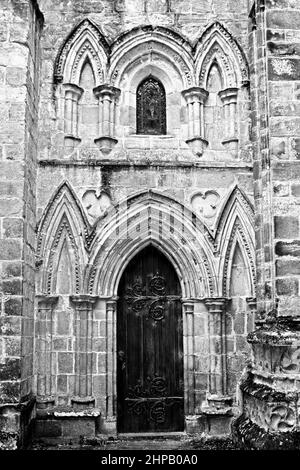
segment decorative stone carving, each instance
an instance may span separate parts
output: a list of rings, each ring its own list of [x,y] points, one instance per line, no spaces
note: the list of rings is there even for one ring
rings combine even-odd
[[[199,86],[205,86],[207,80],[206,76],[212,63],[215,58],[220,66],[223,68],[226,87],[235,87],[249,82],[249,69],[245,55],[237,42],[232,36],[219,22],[215,22],[204,32],[199,41],[197,46],[195,55],[196,67],[196,74],[199,79]]]
[[[104,76],[103,74],[104,66],[107,60],[107,55],[109,47],[106,41],[102,35],[96,24],[89,19],[84,19],[70,33],[60,49],[55,62],[54,71],[54,78],[57,83],[65,82],[66,83],[71,82],[78,85],[81,67],[85,60],[86,56],[88,56],[93,67],[97,85],[103,82]]]
[[[218,209],[220,202],[220,195],[216,191],[208,190],[204,192],[198,192],[192,196],[191,201],[192,206],[194,211],[206,219],[208,219],[208,224],[212,223]]]
[[[188,120],[188,133],[189,137],[186,141],[191,148],[194,153],[198,156],[202,156],[203,152],[209,143],[205,140],[204,129],[204,120],[203,107],[208,95],[207,91],[199,87],[193,87],[183,91],[182,94],[186,100],[187,104]]]
[[[101,191],[97,197],[97,192],[94,190],[87,190],[82,197],[82,201],[85,208],[89,217],[90,217],[92,222],[95,222],[98,218],[103,217],[106,213],[107,209],[111,206],[111,199],[109,195],[105,191]]]
[[[120,93],[119,89],[109,85],[105,84],[94,88],[94,95],[98,98],[99,102],[99,133],[100,137],[94,140],[97,145],[103,154],[109,154],[118,141],[115,137],[116,109],[117,101],[119,97]]]

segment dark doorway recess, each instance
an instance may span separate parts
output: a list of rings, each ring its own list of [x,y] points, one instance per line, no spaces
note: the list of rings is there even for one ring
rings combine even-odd
[[[181,299],[181,290],[178,278],[172,265],[162,253],[153,247],[149,246],[136,255],[128,265],[121,279],[118,292],[117,327],[117,386],[118,408],[117,423],[119,432],[166,432],[183,431],[184,425],[184,409],[182,310]]]

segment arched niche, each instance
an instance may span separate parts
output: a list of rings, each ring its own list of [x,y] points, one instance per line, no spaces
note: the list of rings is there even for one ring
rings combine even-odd
[[[140,135],[166,135],[166,96],[163,84],[157,79],[151,75],[143,80],[138,86],[136,93],[136,133]]]
[[[184,119],[185,109],[185,103],[180,91],[194,85],[194,69],[191,46],[178,35],[164,28],[153,28],[149,26],[142,29],[133,30],[117,39],[112,46],[111,63],[108,75],[109,82],[122,90],[119,107],[117,132],[119,136],[128,136],[136,135],[136,94],[139,83],[148,76],[152,75],[161,82],[165,89],[166,93],[167,123],[166,135],[181,138],[186,131]]]

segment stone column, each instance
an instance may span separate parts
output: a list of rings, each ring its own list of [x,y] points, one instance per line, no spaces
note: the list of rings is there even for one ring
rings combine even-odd
[[[75,305],[75,313],[76,317],[75,322],[75,333],[76,337],[75,350],[75,388],[74,392],[75,396],[71,399],[75,407],[80,407],[93,406],[95,400],[92,394],[92,336],[93,326],[92,322],[93,318],[93,305],[96,301],[97,297],[83,294],[81,295],[74,295],[70,297],[71,302]]]
[[[229,88],[219,92],[219,96],[223,103],[224,112],[225,134],[222,144],[229,150],[237,151],[238,147],[238,142],[236,126],[237,126],[237,104],[238,88]]]
[[[257,301],[255,297],[247,297],[246,300],[247,303],[250,311],[251,318],[253,323],[253,328],[255,323],[256,324],[258,325],[262,323],[263,321],[258,318],[256,314],[257,306]],[[248,332],[249,334],[249,331]]]
[[[58,296],[50,296],[45,294],[45,295],[37,295],[38,306],[36,343],[37,361],[37,408],[44,408],[55,403],[54,393],[52,381],[52,346],[53,324],[53,314],[54,306],[58,300]]]
[[[74,84],[64,84],[65,94],[64,122],[65,142],[66,146],[75,147],[81,140],[78,135],[78,121],[79,117],[78,108],[79,100],[83,92],[82,88]]]
[[[205,139],[204,122],[204,104],[208,96],[208,92],[200,87],[193,87],[183,91],[182,94],[186,100],[187,104],[188,120],[188,138],[186,142],[190,147],[195,154],[199,156],[202,156],[204,149],[207,147],[208,143]]]
[[[99,106],[99,137],[94,141],[99,147],[102,153],[109,154],[118,141],[115,137],[116,108],[116,106],[120,93],[119,89],[107,84],[103,84],[93,89],[95,95],[98,100]]]
[[[116,383],[117,379],[116,362],[117,347],[116,342],[116,322],[117,300],[116,298],[106,301],[106,349],[107,353],[106,370],[106,417],[103,430],[105,433],[114,434],[116,431]]]
[[[209,343],[210,341],[210,370],[208,402],[211,407],[222,408],[231,401],[231,398],[227,396],[227,365],[226,342],[226,320],[225,311],[226,299],[221,297],[219,298],[208,298],[205,302],[208,307]]]
[[[183,311],[183,333],[184,375],[184,404],[186,424],[190,426],[190,418],[195,414],[195,382],[194,371],[195,367],[194,362],[194,303],[185,299],[182,303]]]

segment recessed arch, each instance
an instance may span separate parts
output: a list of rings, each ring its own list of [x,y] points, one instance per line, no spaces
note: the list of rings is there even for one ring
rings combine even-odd
[[[97,25],[89,19],[84,19],[71,31],[63,43],[56,58],[54,68],[54,83],[72,83],[78,85],[82,68],[86,60],[89,59],[93,69],[97,86],[105,80],[107,59],[109,52],[109,46]]]
[[[119,279],[127,263],[137,252],[148,244],[152,244],[161,250],[173,264],[179,278],[184,298],[201,298],[216,294],[216,280],[214,263],[213,248],[207,237],[207,231],[201,222],[195,223],[195,215],[181,204],[173,199],[153,191],[146,191],[123,201],[120,205],[114,207],[108,212],[106,224],[98,232],[93,242],[89,264],[86,275],[87,291],[94,295],[111,296],[117,295],[117,288]]]
[[[151,134],[163,135],[166,134],[166,95],[164,87],[160,80],[152,75],[149,75],[138,85],[136,95],[136,113],[137,129],[136,133],[144,135]]]
[[[199,86],[204,87],[207,80],[207,75],[212,63],[217,62],[222,72],[224,79],[224,88],[235,87],[239,87],[243,84],[249,82],[249,69],[245,54],[239,44],[221,23],[215,22],[205,31],[197,43],[195,49],[195,70],[196,76]]]

